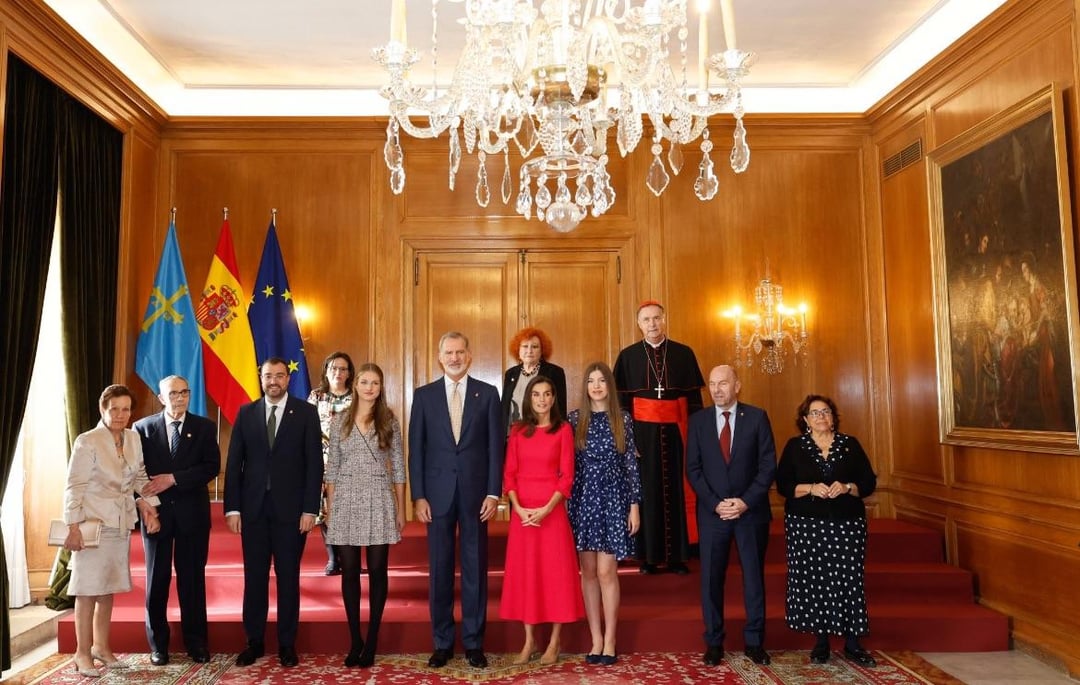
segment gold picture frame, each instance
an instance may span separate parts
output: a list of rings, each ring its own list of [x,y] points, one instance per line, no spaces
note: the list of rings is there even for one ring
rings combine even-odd
[[[1079,454],[1077,391],[1078,328],[1077,291],[1062,93],[1053,83],[1019,103],[977,125],[930,152],[927,157],[940,431],[942,443],[1046,453]]]

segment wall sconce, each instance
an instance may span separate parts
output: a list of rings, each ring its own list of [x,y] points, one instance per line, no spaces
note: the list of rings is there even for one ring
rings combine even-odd
[[[735,367],[753,367],[754,357],[758,358],[761,371],[771,376],[783,372],[786,347],[790,347],[796,363],[800,354],[804,355],[808,344],[808,333],[806,323],[807,306],[803,303],[796,309],[783,305],[783,288],[765,277],[755,289],[756,312],[745,313],[739,305],[723,312],[723,316],[734,320]]]
[[[305,326],[313,321],[313,313],[311,309],[305,305],[299,304],[294,304],[294,313],[302,341],[306,343],[310,339],[310,335],[305,335]]]

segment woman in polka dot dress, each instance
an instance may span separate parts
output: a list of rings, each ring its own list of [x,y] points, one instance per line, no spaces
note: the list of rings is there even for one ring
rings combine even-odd
[[[784,449],[777,470],[776,482],[779,493],[785,498],[785,527],[788,575],[786,602],[786,620],[790,629],[816,634],[817,641],[811,653],[811,661],[822,665],[830,656],[829,634],[845,636],[844,655],[853,662],[868,667],[876,665],[872,656],[861,645],[858,639],[869,631],[864,586],[864,569],[867,533],[866,513],[863,500],[876,489],[876,477],[866,453],[854,437],[839,432],[839,415],[832,399],[819,395],[808,395],[798,408],[796,424],[801,434],[790,439]]]
[[[585,662],[595,665],[613,665],[616,661],[616,630],[620,593],[617,572],[618,561],[635,555],[634,538],[640,524],[641,489],[631,415],[620,407],[611,370],[603,362],[593,362],[586,367],[581,408],[571,412],[568,419],[575,430],[575,477],[568,507],[580,564],[582,588],[592,644]]]

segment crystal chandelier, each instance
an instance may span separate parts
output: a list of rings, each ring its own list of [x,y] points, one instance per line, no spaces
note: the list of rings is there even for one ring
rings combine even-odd
[[[766,276],[755,289],[756,312],[744,313],[740,307],[736,306],[724,312],[723,316],[734,319],[735,367],[752,368],[755,355],[759,358],[760,370],[770,376],[783,372],[786,347],[790,347],[796,362],[800,354],[805,354],[808,343],[808,333],[806,325],[807,306],[801,303],[797,310],[783,305],[783,287],[773,283]],[[751,328],[747,335],[743,321],[749,322]]]
[[[598,217],[611,207],[616,197],[606,168],[608,129],[615,127],[619,153],[624,157],[635,149],[644,132],[643,117],[648,116],[653,134],[646,184],[658,197],[683,165],[682,146],[701,138],[702,157],[694,187],[698,199],[711,200],[719,187],[710,156],[712,146],[707,125],[709,116],[731,111],[736,121],[730,164],[735,173],[744,172],[749,163],[740,84],[755,56],[736,48],[731,0],[720,0],[726,50],[708,54],[708,0],[699,0],[697,86],[688,84],[687,0],[448,0],[464,6],[465,46],[448,84],[438,81],[438,36],[439,0],[431,0],[433,82],[422,86],[410,81],[409,72],[419,61],[418,51],[406,45],[405,0],[393,0],[390,42],[371,51],[375,60],[386,69],[391,80],[380,91],[389,101],[390,116],[384,153],[393,193],[400,194],[406,184],[400,132],[419,138],[434,138],[449,130],[449,186],[452,191],[463,151],[477,155],[479,167],[475,193],[480,207],[487,207],[492,195],[486,160],[495,154],[504,157],[500,192],[505,205],[514,197],[509,151],[515,144],[524,159],[519,171],[515,210],[527,219],[534,215],[560,232],[572,231],[588,213]],[[710,86],[710,74],[719,79],[721,87]],[[667,141],[667,167],[661,156]]]

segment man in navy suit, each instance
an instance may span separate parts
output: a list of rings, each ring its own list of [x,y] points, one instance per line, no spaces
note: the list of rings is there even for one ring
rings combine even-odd
[[[264,398],[240,407],[233,429],[228,452],[224,498],[227,525],[232,532],[241,534],[244,566],[243,621],[248,646],[237,657],[237,666],[248,666],[264,654],[264,635],[268,611],[268,589],[270,565],[273,560],[277,584],[277,632],[280,664],[289,668],[299,664],[295,646],[299,617],[300,564],[307,533],[312,529],[320,504],[323,470],[320,424],[316,408],[303,399],[288,396],[289,373],[287,361],[272,356],[259,367]]]
[[[764,562],[771,517],[768,493],[775,476],[776,466],[775,444],[769,419],[765,410],[736,401],[742,385],[731,366],[717,366],[709,373],[709,391],[715,406],[701,410],[690,418],[688,430],[687,477],[697,496],[696,513],[700,536],[702,605],[706,648],[703,658],[705,665],[719,665],[723,656],[724,622],[724,586],[732,538],[736,545],[742,569],[746,622],[744,630],[745,655],[758,664],[770,664],[770,658],[763,646],[765,617]]]
[[[453,611],[456,537],[460,537],[462,614],[462,640],[468,664],[479,669],[488,666],[482,643],[486,624],[488,549],[487,522],[495,515],[501,491],[504,439],[499,396],[495,387],[466,375],[472,358],[467,339],[462,333],[448,332],[439,341],[439,361],[445,373],[443,378],[415,390],[409,426],[409,475],[416,519],[427,524],[430,581],[429,598],[434,650],[427,665],[439,669],[452,658],[455,639]]]
[[[160,496],[158,514],[161,526],[157,533],[147,534],[145,526],[142,530],[147,575],[145,628],[153,665],[163,666],[169,663],[170,627],[166,616],[172,572],[175,563],[177,593],[181,611],[181,628],[187,652],[196,663],[209,662],[205,569],[207,563],[211,522],[208,483],[216,477],[220,468],[220,452],[216,437],[216,426],[211,420],[188,412],[191,391],[187,379],[172,374],[160,381],[158,398],[164,406],[164,411],[138,420],[133,427],[140,435],[146,470],[152,481],[141,493]]]

